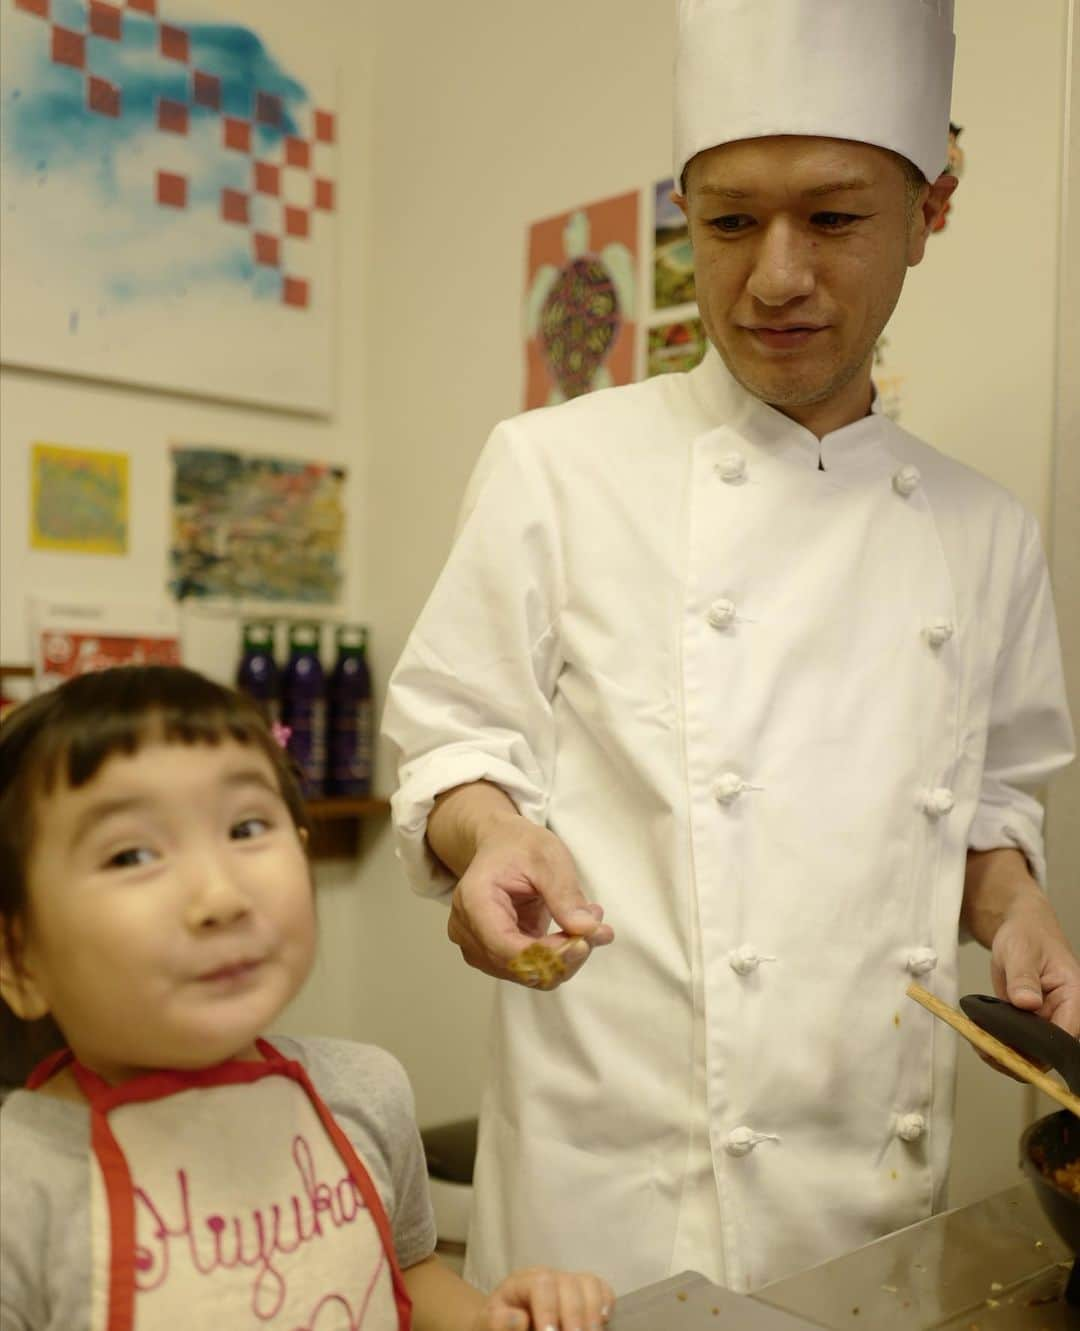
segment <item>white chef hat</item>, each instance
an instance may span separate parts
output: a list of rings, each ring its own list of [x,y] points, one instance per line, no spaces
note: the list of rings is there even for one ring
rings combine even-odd
[[[889,148],[914,162],[931,182],[946,167],[955,45],[953,0],[680,0],[675,88],[675,180],[679,180],[688,161],[699,152],[732,141],[774,135],[799,135],[844,138]]]

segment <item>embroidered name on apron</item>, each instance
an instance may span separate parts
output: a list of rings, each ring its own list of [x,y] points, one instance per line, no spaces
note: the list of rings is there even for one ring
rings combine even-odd
[[[78,1064],[74,1073],[91,1103],[92,1331],[159,1331],[211,1327],[242,1331],[409,1331],[410,1305],[394,1255],[388,1220],[367,1170],[300,1067],[260,1041],[266,1064],[235,1062],[204,1071],[154,1074],[113,1089]]]

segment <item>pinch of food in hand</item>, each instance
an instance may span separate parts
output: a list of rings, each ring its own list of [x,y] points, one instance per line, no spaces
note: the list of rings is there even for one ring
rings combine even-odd
[[[515,977],[524,983],[536,986],[549,985],[563,978],[568,970],[559,952],[538,942],[529,946],[508,962],[508,968]]]

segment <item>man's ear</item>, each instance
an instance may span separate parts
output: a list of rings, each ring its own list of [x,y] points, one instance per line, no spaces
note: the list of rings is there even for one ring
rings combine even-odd
[[[30,971],[20,962],[16,962],[12,954],[10,942],[0,931],[0,994],[15,1014],[23,1020],[30,1021],[39,1019],[49,1013],[49,1003],[41,992]]]
[[[669,196],[671,202],[677,206],[688,219],[688,208],[687,197],[676,188],[672,190]]]
[[[929,187],[913,218],[909,240],[908,264],[912,267],[920,263],[924,257],[927,240],[934,232],[936,225],[947,209],[951,197],[959,184],[958,177],[944,172]]]

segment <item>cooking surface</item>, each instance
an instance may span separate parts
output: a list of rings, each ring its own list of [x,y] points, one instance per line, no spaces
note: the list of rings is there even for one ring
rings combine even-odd
[[[716,1287],[696,1273],[688,1272],[619,1299],[613,1318],[608,1325],[609,1331],[701,1331],[704,1327],[714,1331],[819,1331],[824,1324],[807,1320],[795,1314]]]
[[[1080,1331],[1080,1310],[1067,1307],[1061,1296],[1073,1257],[1051,1229],[1029,1184],[1024,1183],[985,1201],[932,1218],[819,1267],[770,1286],[747,1299],[718,1289],[690,1272],[620,1299],[611,1331],[797,1331],[823,1327],[829,1331]]]
[[[876,1331],[965,1331],[1057,1331],[1061,1328],[1080,1328],[1080,1310],[1070,1310],[1059,1297],[1073,1259],[1047,1221],[1029,1184],[1024,1183],[985,1201],[934,1217],[836,1260],[758,1292],[758,1298],[783,1308],[795,1308],[829,1328],[869,1327]]]

